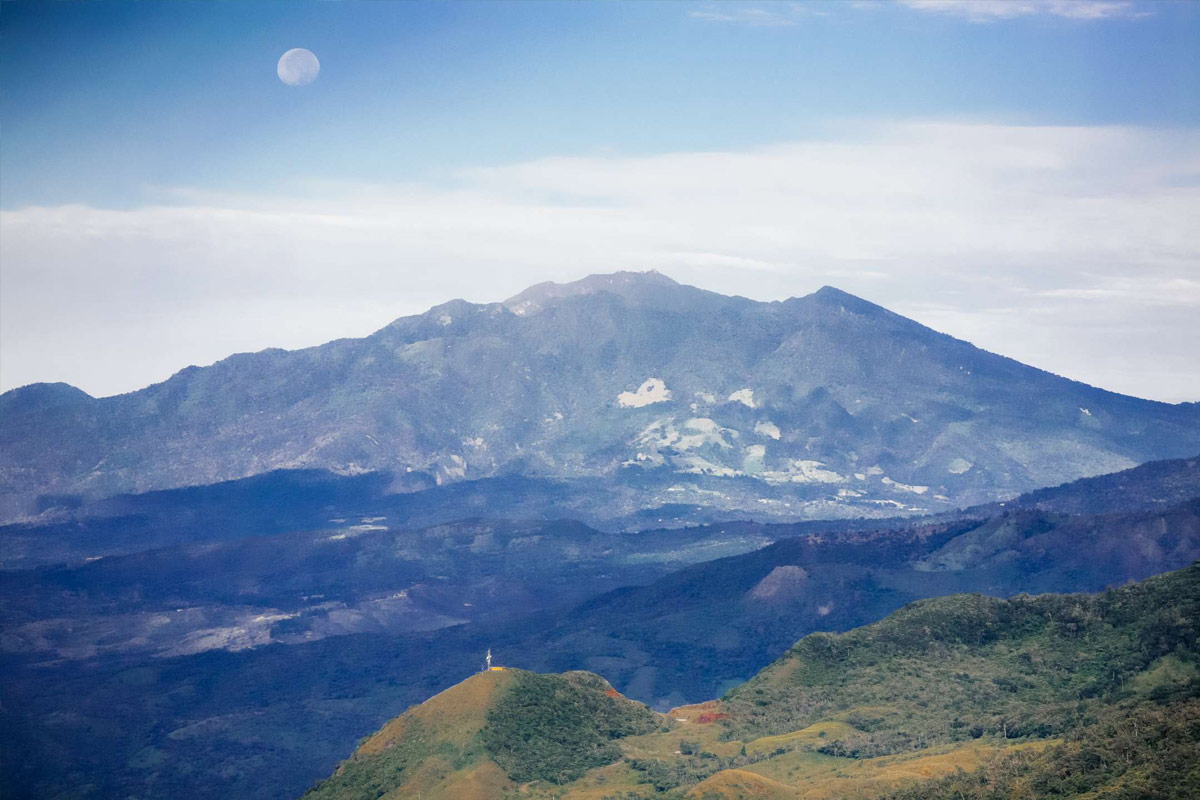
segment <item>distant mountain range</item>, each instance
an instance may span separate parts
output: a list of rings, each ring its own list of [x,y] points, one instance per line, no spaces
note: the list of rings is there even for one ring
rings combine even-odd
[[[1139,400],[1070,381],[974,347],[831,287],[781,302],[757,302],[680,285],[659,274],[626,272],[534,287],[502,303],[449,302],[418,316],[401,318],[374,334],[298,351],[269,350],[231,357],[207,368],[188,367],[160,385],[99,400],[64,384],[35,384],[0,395],[0,515],[9,520],[34,516],[113,494],[205,484],[287,468],[321,468],[345,474],[387,472],[392,491],[405,492],[497,476],[581,482],[614,520],[687,505],[727,518],[784,519],[877,516],[934,511],[1000,499],[1046,485],[1200,451],[1200,406]]]

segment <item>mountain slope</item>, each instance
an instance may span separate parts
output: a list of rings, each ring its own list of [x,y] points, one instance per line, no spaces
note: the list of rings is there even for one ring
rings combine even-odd
[[[1081,514],[1124,512],[1165,508],[1200,495],[1200,455],[1187,458],[1150,462],[1130,469],[1080,480],[1060,486],[1035,490],[1004,504],[1007,507],[1033,508],[1060,513]]]
[[[1099,514],[1069,515],[1022,498],[998,507],[932,520],[808,522],[785,525],[743,523],[632,534],[605,534],[562,523],[485,520],[406,530],[403,515],[367,523],[378,506],[341,506],[358,500],[359,478],[338,478],[334,488],[314,488],[307,477],[206,488],[202,505],[193,506],[194,490],[128,499],[104,508],[143,519],[145,528],[169,538],[171,525],[183,524],[183,547],[0,576],[0,795],[43,798],[86,783],[98,797],[278,799],[298,794],[348,753],[363,733],[468,675],[483,649],[492,647],[505,664],[542,672],[584,669],[602,675],[624,694],[661,710],[719,695],[777,658],[807,632],[844,630],[874,621],[917,598],[956,592],[1091,591],[1185,565],[1200,556],[1200,511],[1193,500],[1160,509],[1154,497],[1200,497],[1200,474],[1193,460],[1178,460],[1053,489],[1061,508],[1090,506],[1089,495],[1100,492]],[[260,537],[229,528],[220,510],[250,507],[263,496],[262,524],[289,519],[287,496],[317,499],[311,530]],[[585,592],[651,579],[666,566],[735,552],[722,546],[755,551],[697,565],[642,586],[626,586],[569,609],[509,618]],[[375,610],[407,608],[475,621],[422,634],[397,635],[414,617],[376,615]],[[468,496],[451,495],[458,508],[475,508]],[[21,535],[39,539],[49,529],[32,527]],[[470,486],[458,484],[434,491],[439,497]],[[325,502],[337,505],[338,513],[319,513]],[[529,558],[534,537],[542,558]]]
[[[579,671],[560,675],[542,675],[516,670],[479,673],[410,710],[364,741],[333,777],[304,795],[312,800],[382,796],[443,798],[491,800],[509,794],[521,783],[563,784],[579,779],[589,770],[620,760],[621,752],[615,741],[623,737],[651,732],[659,725],[658,717],[643,706],[620,697],[601,677]]]
[[[162,383],[123,396],[95,399],[63,385],[33,385],[0,396],[0,494],[10,519],[82,494],[92,497],[226,480],[281,468],[320,467],[342,472],[391,471],[400,490],[503,474],[596,480],[636,486],[640,509],[692,501],[756,517],[857,516],[939,509],[996,499],[1036,487],[1200,451],[1200,407],[1157,403],[1105,392],[993,355],[832,288],[782,302],[762,303],[679,285],[660,275],[619,273],[564,285],[537,286],[505,303],[478,305],[457,300],[397,321],[370,336],[292,352],[273,350],[234,356],[207,368],[188,368]]]
[[[118,496],[49,511],[32,521],[0,526],[0,569],[14,569],[86,561],[99,557],[188,544],[220,541],[294,531],[354,525],[333,520],[374,519],[409,529],[462,520],[466,516],[495,519],[546,520],[570,519],[609,529],[638,530],[711,521],[712,511],[684,503],[622,516],[621,509],[635,509],[637,487],[610,487],[615,491],[601,491],[588,482],[508,477],[459,482],[426,490],[397,494],[389,491],[389,476],[379,473],[345,476],[317,470],[283,470],[243,479],[202,486]],[[982,519],[1026,507],[1065,515],[1166,509],[1200,494],[1200,457],[1148,463],[1123,471],[1035,491],[1008,501],[944,513],[938,519]],[[803,534],[904,526],[901,521],[859,520],[812,521],[763,529],[772,539]],[[709,526],[696,531],[700,540],[715,530]]]
[[[915,599],[957,592],[979,592],[1002,597],[1022,592],[1094,591],[1186,565],[1200,557],[1200,500],[1193,500],[1168,511],[1072,518],[1029,511],[971,521],[929,524],[902,531],[869,531],[846,536],[790,537],[757,551],[688,567],[645,586],[627,587],[593,599],[568,613],[517,624],[538,644],[499,651],[525,666],[547,669],[584,668],[601,672],[622,691],[659,709],[723,691],[734,681],[747,678],[806,631],[844,630],[873,621]]]
[[[398,633],[486,619],[491,623],[559,607],[542,631],[596,629],[652,655],[665,641],[708,649],[720,641],[721,670],[702,673],[718,682],[761,665],[805,629],[860,625],[920,596],[970,589],[1005,595],[1020,591],[1090,590],[1180,567],[1200,556],[1200,510],[1192,500],[1167,508],[1146,498],[1200,497],[1200,459],[1152,464],[943,518],[869,524],[865,521],[760,525],[744,523],[626,533],[604,533],[573,522],[474,519],[410,528],[403,509],[423,493],[380,496],[378,476],[341,477],[306,473],[262,476],[229,484],[99,501],[75,523],[0,528],[0,548],[9,559],[37,544],[52,553],[74,552],[73,564],[9,572],[0,589],[1,651],[86,659],[105,652],[175,653],[312,641],[323,637],[370,631]],[[672,690],[703,697],[719,685],[695,686],[663,673],[664,694],[643,677],[634,694],[662,705]],[[1050,509],[1077,507],[1087,505],[1106,509],[1118,500],[1139,511],[1067,516]],[[608,676],[623,687],[628,675],[608,665]],[[134,554],[96,557],[136,543]],[[568,614],[566,608],[589,598],[592,602]],[[296,531],[274,534],[272,527],[292,525]],[[704,622],[689,634],[688,617]]]
[[[966,784],[976,796],[999,796],[958,770],[991,770],[1024,796],[1042,796],[1082,797],[1115,791],[1120,796],[1192,797],[1200,788],[1200,649],[1200,569],[1200,565],[1096,595],[1023,595],[1007,600],[959,594],[917,602],[873,624],[840,635],[812,633],[755,677],[717,701],[672,710],[657,726],[652,716],[625,705],[615,726],[607,709],[593,709],[561,685],[573,678],[520,673],[512,680],[529,682],[526,701],[489,703],[486,718],[474,712],[475,745],[440,750],[460,774],[491,754],[511,783],[492,785],[493,797],[633,798],[826,798],[900,793],[902,797],[952,796]],[[408,797],[416,788],[409,776],[432,771],[442,780],[428,797],[471,797],[477,770],[466,771],[465,788],[448,769],[430,770],[430,756],[415,755],[457,735],[457,722],[418,728],[412,720],[432,717],[442,695],[387,725],[310,796],[323,798]],[[572,770],[553,769],[563,742],[574,742]],[[492,676],[475,676],[444,695],[471,694]],[[1112,764],[1088,758],[1107,751]]]
[[[197,653],[213,649],[238,650],[275,643],[305,645],[329,636],[427,631],[472,621],[496,622],[556,607],[566,608],[614,588],[649,582],[687,564],[760,547],[768,541],[760,536],[715,531],[669,530],[634,534],[604,533],[570,521],[467,520],[414,530],[389,526],[383,517],[329,518],[314,530],[187,545],[95,559],[78,565],[5,572],[0,587],[0,653],[85,660],[105,653],[144,654],[148,657]]]

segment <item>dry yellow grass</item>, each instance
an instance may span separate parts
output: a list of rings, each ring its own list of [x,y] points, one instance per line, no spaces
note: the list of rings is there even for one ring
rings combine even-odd
[[[383,800],[409,800],[420,797],[424,800],[495,800],[511,792],[516,786],[492,761],[483,761],[468,769],[451,771],[446,761],[435,757],[428,760],[401,786],[384,796]]]
[[[869,759],[837,758],[801,748],[746,767],[722,771],[696,785],[686,796],[692,799],[715,793],[724,800],[836,800],[874,797],[881,791],[909,782],[953,773],[958,768],[972,772],[998,753],[1054,745],[1057,739],[1007,745],[974,741],[963,745],[946,745],[906,754]],[[592,770],[584,778],[564,787],[536,789],[529,785],[521,787],[519,795],[535,800],[553,796],[562,800],[598,800],[616,793],[635,792],[650,800],[655,794],[650,786],[638,783],[640,776],[621,762]],[[673,731],[632,738],[640,741],[633,749],[638,757],[666,757],[673,754],[680,738],[698,739],[689,731],[712,726],[714,736],[720,726],[681,725]],[[767,737],[747,745],[778,742],[785,744],[817,738],[820,731],[841,731],[843,723],[826,721],[780,737]],[[729,750],[740,750],[742,742],[716,743]],[[425,795],[439,798],[453,795]]]
[[[835,800],[869,797],[907,782],[938,777],[960,769],[973,771],[1001,751],[1045,747],[1055,742],[1045,741],[1007,745],[982,740],[871,759],[838,758],[814,752],[817,745],[855,732],[843,719],[848,711],[791,733],[761,738],[745,743],[746,753],[768,755],[768,759],[743,768],[721,771],[695,786],[687,795],[691,799],[714,794],[724,800]],[[566,787],[531,784],[517,787],[490,759],[481,759],[468,768],[455,770],[446,758],[435,756],[427,758],[384,800],[403,800],[419,796],[431,800],[494,800],[506,796],[542,800],[551,796],[565,800],[599,800],[617,793],[632,792],[651,799],[654,792],[625,761],[597,768]],[[482,728],[499,692],[515,678],[511,672],[480,673],[434,697],[387,724],[359,748],[359,755],[378,754],[407,735],[420,735],[420,731],[436,731],[439,739],[456,748],[467,748]],[[666,715],[670,730],[622,739],[620,744],[627,757],[672,760],[684,739],[697,744],[700,749],[725,757],[737,756],[744,744],[739,741],[721,741],[723,706],[718,700],[674,709]],[[884,708],[858,708],[858,713],[892,711]],[[779,748],[789,751],[770,757]]]
[[[638,782],[640,777],[624,761],[591,770],[583,778],[565,787],[565,794],[558,794],[558,789],[550,789],[546,795],[561,800],[601,800],[615,794],[638,793],[647,798],[652,798],[654,793],[652,787]],[[540,800],[540,796],[531,793],[530,800]]]
[[[716,795],[724,800],[795,800],[798,796],[794,788],[754,773],[736,769],[721,771],[698,784],[685,797],[690,798],[701,798]]]
[[[414,707],[389,722],[356,750],[358,755],[374,755],[402,739],[413,721],[438,732],[438,738],[461,747],[466,746],[482,728],[497,691],[513,681],[512,672],[491,672],[477,674]]]
[[[873,796],[880,791],[911,781],[932,778],[952,773],[958,769],[973,771],[997,753],[1029,748],[1041,748],[1054,744],[1057,739],[1004,746],[975,742],[957,746],[947,745],[906,754],[867,759],[835,758],[807,751],[796,751],[750,766],[746,770],[796,787],[797,797],[806,800],[830,800]]]
[[[842,721],[826,720],[814,724],[800,730],[784,734],[759,738],[747,743],[746,748],[748,753],[770,753],[782,747],[789,747],[801,744],[817,745],[823,741],[831,741],[839,736],[845,736],[857,733],[856,729]]]

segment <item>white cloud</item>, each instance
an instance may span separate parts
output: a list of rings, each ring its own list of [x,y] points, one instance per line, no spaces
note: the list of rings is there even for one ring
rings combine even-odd
[[[1080,20],[1091,20],[1148,16],[1151,12],[1143,5],[1136,4],[1130,0],[897,0],[903,5],[915,10],[963,17],[973,21],[989,21],[1041,15]]]
[[[804,15],[823,15],[825,12],[795,4],[773,3],[768,6],[753,6],[740,2],[738,3],[711,3],[700,9],[690,11],[688,16],[705,22],[738,24],[754,27],[788,27],[796,25]]]
[[[171,204],[121,210],[68,206],[0,211],[0,382],[6,388],[35,380],[67,380],[97,394],[123,391],[157,380],[190,363],[206,363],[237,350],[301,346],[370,331],[403,314],[416,313],[449,298],[497,301],[541,280],[570,280],[589,272],[652,267],[702,287],[769,300],[800,295],[829,282],[998,352],[1112,389],[1168,399],[1200,399],[1194,353],[1200,351],[1200,232],[1194,224],[1200,210],[1200,141],[1194,132],[1112,127],[1035,127],[929,122],[851,126],[837,136],[746,151],[546,159],[459,172],[451,185],[301,185],[272,196],[222,196],[180,191]]]

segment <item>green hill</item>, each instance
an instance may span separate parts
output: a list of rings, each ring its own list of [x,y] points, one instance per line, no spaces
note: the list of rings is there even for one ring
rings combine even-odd
[[[1189,568],[1094,595],[1024,595],[1005,600],[976,595],[956,595],[914,603],[876,623],[840,635],[819,633],[802,638],[786,655],[720,700],[673,710],[663,718],[617,695],[601,680],[585,672],[543,676],[518,670],[478,675],[411,710],[368,739],[332,778],[311,791],[310,798],[499,798],[511,793],[530,798],[629,800],[633,798],[872,798],[1129,797],[1182,798],[1200,796],[1200,563]]]
[[[606,681],[588,672],[571,672],[560,675],[542,675],[519,670],[481,672],[404,713],[360,744],[353,756],[332,777],[304,795],[311,800],[330,798],[422,797],[488,800],[512,792],[518,784],[534,782],[556,785],[574,782],[590,770],[621,760],[622,752],[615,742],[622,737],[647,733],[659,727],[659,717],[645,707],[621,697]]]

